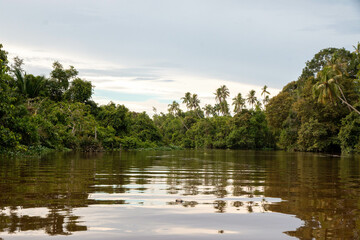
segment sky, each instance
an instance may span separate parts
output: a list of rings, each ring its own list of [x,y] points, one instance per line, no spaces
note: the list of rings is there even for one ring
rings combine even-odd
[[[127,106],[130,110],[152,114],[154,106],[158,112],[166,112],[168,104],[175,100],[180,103],[186,91],[198,94],[202,106],[215,103],[215,90],[222,85],[226,85],[230,91],[229,103],[239,92],[245,97],[251,89],[257,90],[257,98],[261,99],[261,87],[267,85],[272,96],[276,95],[287,83],[297,79],[306,63],[320,50],[329,47],[345,48],[351,51],[360,39],[360,0],[255,0],[249,1],[233,0],[58,0],[0,0],[0,41],[11,58],[18,56],[24,60],[26,72],[48,76],[53,62],[58,61],[66,67],[72,65],[78,70],[81,78],[92,81],[95,86],[93,100],[101,104],[106,104],[110,101]]]

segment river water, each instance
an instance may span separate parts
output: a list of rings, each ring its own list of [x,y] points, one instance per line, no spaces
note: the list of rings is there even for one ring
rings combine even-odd
[[[0,239],[164,239],[342,239],[360,239],[360,157],[342,157],[324,154],[294,153],[267,151],[191,150],[189,151],[166,151],[122,152],[89,154],[77,153],[60,153],[47,155],[41,158],[8,158],[0,157]]]

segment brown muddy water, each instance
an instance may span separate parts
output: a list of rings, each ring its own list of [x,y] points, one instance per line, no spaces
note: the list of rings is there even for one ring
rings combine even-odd
[[[93,154],[65,153],[53,154],[40,158],[26,158],[21,159],[0,157],[0,238],[7,239],[178,239],[360,239],[360,156],[342,157],[323,154],[292,153],[267,151],[193,150],[190,151],[168,151],[124,152]]]

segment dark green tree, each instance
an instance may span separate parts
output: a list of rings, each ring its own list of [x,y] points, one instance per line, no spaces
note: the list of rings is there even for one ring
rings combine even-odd
[[[93,93],[93,86],[91,82],[90,81],[86,81],[79,78],[76,78],[71,82],[70,87],[65,93],[65,97],[70,100],[76,102],[80,102],[84,103],[89,101],[90,100]]]
[[[56,60],[53,64],[53,69],[50,74],[50,79],[47,84],[48,92],[49,97],[53,100],[56,101],[60,101],[63,99],[63,95],[68,88],[69,88],[70,82],[73,79],[78,75],[78,71],[72,66],[71,65],[69,69],[64,69],[63,65],[61,64],[57,61]]]

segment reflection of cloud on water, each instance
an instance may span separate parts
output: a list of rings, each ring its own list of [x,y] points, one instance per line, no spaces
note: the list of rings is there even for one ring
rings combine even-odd
[[[20,216],[28,215],[29,216],[36,216],[40,217],[45,218],[48,213],[49,213],[49,209],[44,207],[34,208],[19,208],[21,207],[14,208],[6,207],[2,209],[0,209],[0,214],[3,215],[10,215],[15,213]]]
[[[219,234],[219,231],[217,231],[213,229],[202,228],[182,227],[170,227],[166,228],[159,228],[152,231],[158,234],[168,234],[170,233],[176,235],[182,235],[189,234],[193,235],[202,234],[211,234],[211,235],[215,234]],[[230,234],[239,234],[239,231],[223,230],[222,229],[223,233]]]
[[[102,231],[112,231],[117,229],[115,228],[101,227],[93,227],[89,228],[89,230]]]
[[[203,210],[210,207],[206,205],[197,205],[195,208],[169,205],[158,206],[116,205],[92,205],[86,208],[82,208],[74,209],[74,213],[81,216],[87,216],[86,222],[90,231],[82,233],[84,238],[90,236],[96,236],[103,239],[163,239],[219,239],[218,234],[224,234],[225,239],[248,239],[255,236],[258,239],[284,239],[283,233],[286,229],[290,229],[301,224],[299,219],[276,213],[269,212],[265,214],[236,214],[227,212],[226,214],[217,214],[213,211],[209,212]],[[113,229],[110,231],[103,231],[103,227]]]

